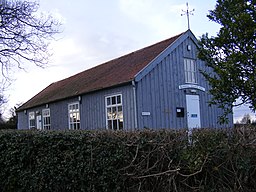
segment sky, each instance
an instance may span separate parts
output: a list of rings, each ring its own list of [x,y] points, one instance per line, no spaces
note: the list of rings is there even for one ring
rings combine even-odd
[[[66,0],[40,0],[40,12],[53,15],[57,19],[59,19],[62,23],[61,29],[62,33],[55,36],[56,40],[51,42],[50,49],[53,55],[49,59],[49,65],[43,69],[35,66],[31,63],[24,63],[25,70],[15,69],[11,75],[14,80],[6,92],[9,101],[6,107],[6,111],[17,104],[24,103],[50,84],[102,63],[158,42],[171,37],[187,30],[187,20],[186,16],[181,16],[182,10],[186,11],[186,0],[104,0],[78,0],[74,1]],[[210,21],[206,16],[215,7],[216,1],[212,0],[203,1],[201,0],[189,0],[189,6],[190,10],[196,9],[190,17],[190,28],[197,38],[206,33],[212,36],[216,35],[220,26],[215,23]],[[251,112],[245,107],[241,107],[234,110],[234,119],[236,121],[242,118],[244,114]],[[252,113],[251,117],[256,117]]]

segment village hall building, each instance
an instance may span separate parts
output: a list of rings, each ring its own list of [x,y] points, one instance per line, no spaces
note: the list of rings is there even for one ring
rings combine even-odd
[[[232,114],[229,115],[229,125],[218,125],[218,117],[224,112],[215,105],[208,106],[211,96],[209,93],[209,86],[202,74],[198,71],[206,71],[211,70],[206,67],[205,63],[197,58],[197,53],[198,43],[196,38],[189,29],[185,32],[160,42],[128,54],[112,60],[67,78],[51,84],[25,103],[17,110],[18,120],[18,129],[60,130],[65,129],[98,129],[131,130],[143,128],[157,129],[164,128],[172,128],[176,129],[187,128],[209,128],[232,127],[233,119]]]

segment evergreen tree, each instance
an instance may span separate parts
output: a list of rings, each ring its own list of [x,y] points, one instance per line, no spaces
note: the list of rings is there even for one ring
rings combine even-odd
[[[207,18],[221,25],[221,27],[216,37],[209,37],[208,34],[203,35],[200,42],[199,58],[205,61],[211,69],[211,73],[202,72],[205,77],[211,86],[210,92],[213,96],[210,104],[216,104],[225,111],[221,120],[223,122],[227,120],[226,115],[232,112],[232,108],[237,105],[248,104],[252,110],[256,110],[256,28],[256,0],[217,0],[216,8],[210,12]],[[239,103],[235,102],[239,99]]]

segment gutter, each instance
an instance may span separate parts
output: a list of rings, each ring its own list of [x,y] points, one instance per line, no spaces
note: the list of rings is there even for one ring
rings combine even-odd
[[[132,82],[133,90],[134,104],[134,110],[135,124],[135,129],[139,128],[138,127],[137,114],[137,109],[136,94],[136,84],[134,80]]]

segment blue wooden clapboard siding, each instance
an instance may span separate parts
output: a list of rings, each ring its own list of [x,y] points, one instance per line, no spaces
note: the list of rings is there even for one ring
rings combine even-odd
[[[29,113],[31,112],[35,112],[35,116],[37,116],[36,112],[37,114],[38,112],[41,116],[42,114],[42,110],[48,108],[50,109],[51,129],[52,128],[60,130],[63,129],[68,129],[68,104],[79,101],[78,100],[78,98],[72,98],[68,99],[48,104],[48,107],[46,107],[46,105],[39,106],[34,108],[31,108],[22,112],[18,112],[18,120],[19,126],[18,124],[19,129],[28,129],[29,127]]]
[[[80,100],[76,97],[48,104],[48,108],[50,109],[51,119],[51,125],[52,129],[56,129],[60,130],[69,128],[68,121],[68,105],[75,102],[79,102],[81,121],[80,123],[81,129],[101,129],[106,128],[106,116],[105,97],[111,95],[118,94],[122,94],[123,109],[124,119],[124,129],[131,129],[135,127],[134,107],[134,103],[133,94],[132,84],[128,85],[103,90],[88,94],[82,95]],[[19,126],[18,124],[19,129],[28,129],[29,126],[28,121],[28,116],[29,112],[38,112],[42,115],[42,110],[46,108],[45,104],[44,106],[41,106],[27,110],[24,112],[19,112],[18,119]]]
[[[130,84],[128,85],[127,85],[110,89],[107,89],[100,91],[84,95],[83,95],[81,103],[81,108],[82,106],[81,113],[81,128],[84,129],[99,129],[106,128],[106,114],[105,97],[111,95],[122,94],[123,113],[124,117],[124,129],[129,129],[134,128],[135,124],[134,109],[134,103],[132,85]]]
[[[28,123],[28,118],[27,114],[25,114],[26,112],[24,111],[22,112],[17,112],[17,116],[18,120],[17,127],[19,129],[27,129],[29,128]]]
[[[185,84],[184,62],[184,58],[195,59],[199,69],[204,70],[208,70],[203,62],[197,59],[197,46],[195,38],[192,34],[185,35],[168,48],[154,60],[151,64],[146,67],[148,68],[137,75],[137,94],[138,116],[138,127],[157,128],[183,128],[187,127],[186,104],[186,94],[190,94],[189,90],[179,89],[179,85]],[[208,93],[209,87],[202,75],[198,71],[198,85],[203,87],[207,90],[203,91],[197,90],[197,94],[199,94],[200,102],[201,127],[223,127],[223,125],[217,124],[216,123],[218,119],[218,115],[222,114],[220,109],[215,106],[209,106],[208,103],[210,99],[210,95]],[[184,118],[176,117],[176,107],[181,107],[185,108],[185,114]],[[232,117],[230,114],[230,124],[225,126],[232,126]],[[191,49],[189,52],[186,45],[191,45]]]

